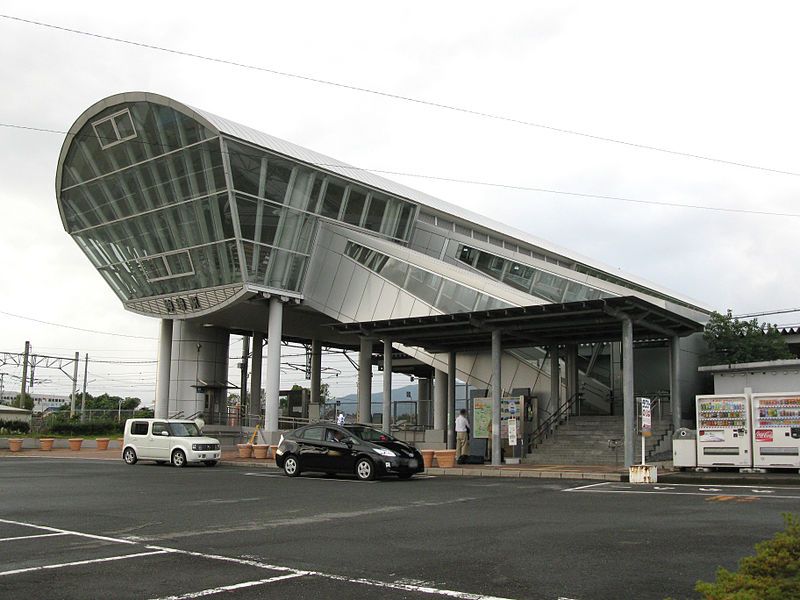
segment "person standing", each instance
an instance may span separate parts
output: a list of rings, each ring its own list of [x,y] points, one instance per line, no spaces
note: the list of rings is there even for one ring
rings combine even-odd
[[[465,409],[461,409],[455,421],[456,443],[456,456],[460,463],[463,457],[469,453],[469,438],[470,428]]]
[[[337,425],[342,426],[345,424],[345,414],[342,412],[340,412],[337,417]]]

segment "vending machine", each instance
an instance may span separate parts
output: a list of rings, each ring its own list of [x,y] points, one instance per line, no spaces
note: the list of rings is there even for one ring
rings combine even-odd
[[[729,395],[701,395],[696,397],[697,427],[697,466],[702,467],[752,467],[750,414],[748,398],[745,394],[733,394]]]
[[[753,446],[753,461],[755,467],[790,468],[800,468],[800,392],[793,393],[760,393],[752,394]]]

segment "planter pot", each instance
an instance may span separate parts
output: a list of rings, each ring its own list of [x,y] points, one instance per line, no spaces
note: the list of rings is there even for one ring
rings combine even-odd
[[[250,458],[252,453],[252,444],[237,444],[238,454],[239,458]]]
[[[124,438],[117,438],[118,444],[119,442],[119,447],[122,448],[124,443]]]
[[[273,459],[273,460],[276,458],[277,454],[276,454],[278,447],[278,445],[270,445],[269,448],[269,455],[267,455]]]
[[[110,439],[108,438],[97,438],[96,440],[97,450],[107,450],[109,445]]]
[[[256,444],[252,446],[254,458],[259,459],[266,459],[268,454],[269,446],[270,445]]]
[[[70,450],[75,451],[80,451],[83,440],[82,438],[72,438],[74,439],[69,439],[68,442]]]
[[[12,439],[8,439],[9,449],[12,452],[17,452],[21,451],[22,447],[23,441],[22,439]]]
[[[434,450],[421,450],[420,452],[422,456],[424,465],[426,469],[433,467]]]
[[[40,451],[51,451],[55,440],[52,438],[39,438]]]
[[[442,468],[451,468],[455,466],[456,452],[455,450],[440,450],[435,452],[435,456],[438,466]]]

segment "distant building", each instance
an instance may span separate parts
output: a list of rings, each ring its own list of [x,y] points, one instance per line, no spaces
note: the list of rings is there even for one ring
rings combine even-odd
[[[70,400],[69,396],[33,393],[29,394],[33,400],[33,413],[36,414],[58,409],[69,404]],[[12,392],[4,391],[0,400],[5,405],[12,406],[16,403],[19,392]]]

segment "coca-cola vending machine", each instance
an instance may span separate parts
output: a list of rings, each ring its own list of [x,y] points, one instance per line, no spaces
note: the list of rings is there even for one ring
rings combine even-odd
[[[744,394],[730,394],[728,395],[701,395],[696,397],[697,425],[697,466],[702,467],[752,467],[750,415],[748,397]]]
[[[752,393],[753,447],[753,461],[755,467],[786,468],[800,468],[800,392],[792,393]]]

